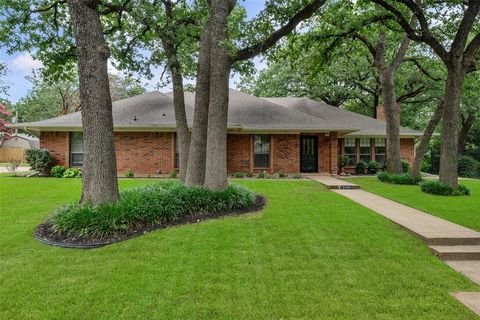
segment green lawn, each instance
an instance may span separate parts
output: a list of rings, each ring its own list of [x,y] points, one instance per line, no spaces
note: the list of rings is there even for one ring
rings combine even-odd
[[[7,319],[313,319],[477,319],[474,314],[449,295],[453,291],[474,291],[480,288],[449,268],[431,254],[423,243],[384,218],[324,188],[315,181],[270,181],[239,180],[235,182],[243,184],[268,197],[268,207],[261,212],[161,230],[130,240],[99,249],[87,250],[62,249],[43,245],[32,238],[32,230],[49,215],[56,206],[79,198],[81,179],[21,178],[0,177],[0,319]],[[150,182],[154,180],[123,180],[119,181],[122,189]]]
[[[360,185],[362,189],[429,213],[450,221],[478,231],[480,231],[480,180],[461,180],[461,184],[466,185],[471,191],[471,196],[465,197],[459,196],[457,197],[433,195],[422,192],[419,186],[401,185],[397,185],[380,182],[376,177],[369,177],[365,178],[358,178],[346,179],[349,181]]]

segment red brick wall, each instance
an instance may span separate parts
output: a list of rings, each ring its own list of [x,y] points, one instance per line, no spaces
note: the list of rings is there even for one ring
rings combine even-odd
[[[246,134],[229,134],[227,137],[227,169],[228,173],[239,172],[247,173],[252,171],[251,164],[253,167],[252,150],[252,135]]]
[[[401,142],[400,148],[401,146],[401,156],[404,161],[406,161],[411,165],[413,164],[414,158],[414,154],[415,142],[413,138],[402,138],[400,144]]]
[[[69,132],[41,132],[40,137],[40,147],[43,148],[48,149],[55,161],[55,164],[58,165],[69,166]]]
[[[141,132],[115,132],[115,144],[118,172],[122,174],[129,168],[136,174],[146,174],[169,173],[174,169],[174,155],[175,133]],[[296,134],[280,134],[271,136],[271,167],[270,172],[276,172],[295,173],[300,171],[300,136]],[[260,171],[253,168],[253,143],[251,134],[229,134],[227,138],[227,169],[229,173],[236,172],[245,172]],[[48,149],[52,154],[57,163],[65,166],[69,166],[69,132],[42,132],[40,140],[42,147]],[[318,164],[320,172],[336,173],[337,159],[337,143],[336,134],[332,133],[328,137],[324,134],[319,134],[319,145]]]
[[[300,171],[300,138],[298,134],[289,135],[285,134],[279,135],[272,135],[272,142],[273,172],[295,173]]]
[[[174,133],[140,132],[115,132],[115,145],[117,161],[117,171],[123,174],[129,167],[136,174],[147,174],[170,173],[174,167]]]

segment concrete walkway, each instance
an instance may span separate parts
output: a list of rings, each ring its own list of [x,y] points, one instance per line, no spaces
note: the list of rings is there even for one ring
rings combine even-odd
[[[334,178],[334,177],[326,175],[306,175],[305,178],[310,179],[317,181],[329,189],[345,189],[349,190],[354,189],[360,189],[360,186],[349,182]]]
[[[384,216],[407,230],[427,243],[434,254],[445,261],[450,267],[466,276],[474,282],[480,285],[480,232],[475,231],[399,203],[365,191],[357,189],[352,189],[334,188],[332,191],[350,199]],[[466,306],[479,315],[480,315],[480,292],[457,292],[451,294]],[[332,177],[328,177],[329,179],[322,177],[307,177],[315,180],[325,185],[327,184],[335,186],[331,179],[338,180]],[[343,181],[340,180],[337,185],[341,186]]]

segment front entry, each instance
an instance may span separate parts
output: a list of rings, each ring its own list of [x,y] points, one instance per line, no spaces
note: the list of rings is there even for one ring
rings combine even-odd
[[[314,172],[318,172],[318,136],[300,136],[300,168],[301,172],[307,173]]]

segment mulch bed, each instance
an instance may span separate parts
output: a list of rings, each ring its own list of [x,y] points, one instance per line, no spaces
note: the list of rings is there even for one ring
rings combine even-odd
[[[42,243],[54,246],[82,249],[96,248],[122,241],[146,234],[153,231],[169,227],[199,222],[226,216],[238,215],[262,210],[266,204],[266,200],[263,196],[257,195],[256,200],[254,204],[244,208],[231,211],[226,211],[210,213],[202,213],[182,216],[175,220],[156,225],[142,224],[137,225],[131,229],[123,233],[101,238],[93,238],[79,237],[65,233],[57,233],[53,231],[51,223],[48,221],[39,225],[34,232],[34,238]]]

